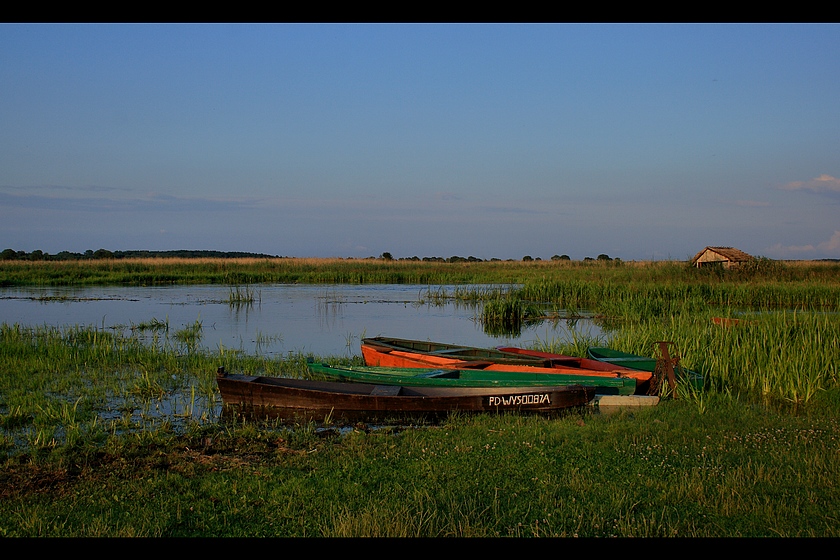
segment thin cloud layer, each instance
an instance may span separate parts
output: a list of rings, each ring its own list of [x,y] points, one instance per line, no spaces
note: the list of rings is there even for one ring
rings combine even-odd
[[[791,182],[783,186],[781,189],[793,191],[807,191],[817,193],[840,193],[840,179],[834,177],[826,174],[823,174],[808,181],[799,181]]]
[[[815,245],[809,244],[797,246],[784,246],[778,243],[767,250],[773,254],[783,257],[796,258],[805,258],[822,255],[826,255],[830,258],[836,257],[840,257],[840,231],[836,230],[828,240]]]
[[[0,208],[29,208],[37,210],[76,210],[89,212],[140,211],[188,211],[193,212],[227,210],[234,208],[256,208],[264,205],[263,201],[253,198],[226,198],[194,196],[178,196],[154,192],[136,194],[127,189],[100,187],[49,186],[47,187],[0,187]],[[109,196],[115,194],[119,196]]]

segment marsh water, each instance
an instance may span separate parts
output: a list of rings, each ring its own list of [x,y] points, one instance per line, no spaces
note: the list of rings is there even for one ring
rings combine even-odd
[[[429,298],[430,287],[417,285],[301,285],[271,284],[252,288],[247,302],[233,303],[232,287],[212,285],[153,287],[0,288],[0,322],[32,326],[45,325],[60,327],[87,326],[109,329],[131,328],[152,322],[164,322],[170,331],[201,325],[201,345],[209,350],[232,349],[250,354],[285,355],[300,353],[321,356],[359,356],[361,337],[379,335],[454,343],[471,346],[526,345],[558,339],[566,340],[578,335],[600,336],[601,332],[589,318],[549,320],[525,326],[520,331],[499,336],[487,333],[482,325],[480,305],[466,305],[451,298]],[[453,286],[434,286],[434,293],[451,293]]]

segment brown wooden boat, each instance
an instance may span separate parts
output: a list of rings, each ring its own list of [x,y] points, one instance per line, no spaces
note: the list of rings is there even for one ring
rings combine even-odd
[[[572,408],[586,406],[595,396],[595,387],[573,386],[491,387],[409,387],[401,386],[227,374],[222,367],[218,369],[216,379],[224,406],[251,416],[298,420],[341,422],[371,422],[407,419],[439,419],[451,413],[524,413],[552,415]]]

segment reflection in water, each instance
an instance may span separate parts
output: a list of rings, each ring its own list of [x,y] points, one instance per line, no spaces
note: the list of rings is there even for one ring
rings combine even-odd
[[[337,293],[334,293],[321,296],[318,296],[316,300],[317,304],[316,309],[320,329],[331,329],[336,327],[336,323],[343,313],[346,302],[346,297]]]
[[[283,356],[298,353],[320,356],[360,356],[359,342],[362,337],[385,336],[446,342],[469,346],[490,347],[501,345],[527,346],[539,342],[601,337],[601,330],[588,318],[578,316],[525,322],[514,329],[484,329],[481,303],[452,298],[453,293],[470,293],[471,287],[399,285],[276,285],[261,285],[258,297],[232,298],[230,288],[218,286],[28,288],[0,288],[0,321],[8,324],[66,326],[89,326],[118,329],[157,324],[178,333],[185,345],[194,344],[210,350],[231,349],[250,354]]]

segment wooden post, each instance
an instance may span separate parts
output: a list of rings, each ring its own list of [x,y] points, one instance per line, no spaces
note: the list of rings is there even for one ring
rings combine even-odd
[[[674,343],[666,341],[659,341],[655,343],[659,348],[660,357],[657,360],[656,370],[654,375],[657,388],[659,388],[664,377],[667,381],[672,393],[673,397],[676,398],[676,386],[675,371],[674,367],[679,363],[679,357],[676,353],[672,359],[668,347]]]

